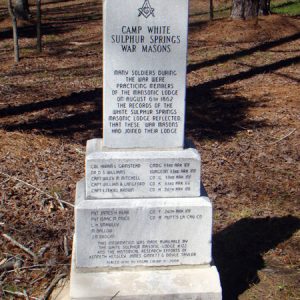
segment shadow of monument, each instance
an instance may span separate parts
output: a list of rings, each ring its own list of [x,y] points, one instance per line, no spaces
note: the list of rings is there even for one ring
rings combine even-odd
[[[300,229],[300,219],[293,216],[283,216],[285,217],[249,218],[242,219],[224,229],[213,236],[213,256],[220,275],[223,292],[223,300],[232,300],[236,298],[253,284],[259,282],[257,271],[264,267],[263,254],[269,250],[274,248],[280,243],[290,238],[294,232]]]

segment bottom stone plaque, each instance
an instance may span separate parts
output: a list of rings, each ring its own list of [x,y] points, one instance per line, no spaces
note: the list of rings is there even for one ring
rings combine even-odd
[[[93,272],[82,272],[76,268],[74,258],[72,264],[70,283],[70,300],[108,300],[112,299],[133,300],[222,300],[222,293],[219,276],[216,267],[208,265],[201,266],[181,267],[173,267],[166,269],[157,268],[141,269],[122,270]]]
[[[106,268],[148,266],[173,266],[203,264],[209,264],[211,260],[212,209],[209,199],[205,196],[189,198],[132,199],[92,200],[85,200],[85,183],[83,179],[78,183],[77,188],[75,217],[76,255],[76,268]]]

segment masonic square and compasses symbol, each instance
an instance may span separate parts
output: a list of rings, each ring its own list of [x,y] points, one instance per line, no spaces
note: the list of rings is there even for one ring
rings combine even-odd
[[[142,7],[138,9],[139,13],[139,14],[138,16],[144,15],[143,16],[146,18],[148,18],[151,14],[154,18],[154,8],[151,7],[149,0],[145,0],[143,5]]]

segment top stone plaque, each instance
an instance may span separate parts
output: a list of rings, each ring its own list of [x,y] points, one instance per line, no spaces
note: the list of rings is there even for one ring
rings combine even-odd
[[[110,149],[142,148],[163,149],[182,148],[184,139],[185,92],[186,86],[187,27],[188,21],[188,0],[104,0],[104,128],[103,139],[104,147]]]

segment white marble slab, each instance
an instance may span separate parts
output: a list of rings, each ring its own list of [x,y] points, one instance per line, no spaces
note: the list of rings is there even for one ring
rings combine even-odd
[[[70,295],[72,300],[110,300],[114,298],[125,300],[218,300],[222,300],[222,292],[218,272],[214,266],[210,266],[187,268],[173,268],[166,270],[159,269],[137,270],[119,270],[108,272],[92,272],[84,273],[77,271],[73,260],[72,264],[70,286]],[[66,300],[69,298],[64,298],[60,300]]]
[[[104,0],[103,6],[104,10],[104,72],[103,76],[104,96],[104,146],[110,148],[182,148],[184,139],[185,92],[186,88],[187,27],[188,21],[188,0]]]
[[[97,199],[104,199],[154,197],[196,197],[200,195],[200,155],[195,149],[191,148],[182,150],[164,151],[102,151],[101,139],[88,140],[87,146],[86,165],[86,197],[88,200]]]
[[[84,179],[77,186],[75,215],[76,251],[76,267],[81,268],[92,268],[146,266],[161,266],[207,264],[211,262],[212,207],[208,197],[181,198],[121,199],[101,201],[103,200],[85,201]]]

